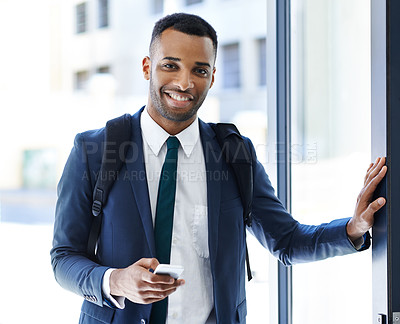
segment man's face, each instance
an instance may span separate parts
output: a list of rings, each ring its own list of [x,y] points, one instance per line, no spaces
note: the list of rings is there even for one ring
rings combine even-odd
[[[214,64],[215,58],[212,40],[207,37],[202,37],[190,35],[171,29],[167,29],[161,35],[160,39],[155,41],[152,47],[151,58],[146,57],[143,61],[143,70],[145,79],[150,80],[150,88],[148,108],[150,115],[158,122],[163,124],[163,118],[173,122],[180,122],[191,123],[195,118],[197,113],[214,81],[214,75],[215,71]]]

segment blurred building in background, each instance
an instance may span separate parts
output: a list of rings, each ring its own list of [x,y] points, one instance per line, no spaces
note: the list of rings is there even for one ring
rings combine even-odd
[[[9,305],[0,314],[0,323],[77,323],[82,298],[60,288],[53,278],[49,257],[56,199],[55,188],[73,143],[74,137],[78,132],[103,127],[107,120],[125,113],[134,113],[147,103],[148,82],[143,78],[141,66],[143,58],[147,55],[152,29],[155,22],[165,15],[175,12],[193,13],[202,16],[216,29],[219,39],[215,83],[200,111],[200,117],[205,121],[236,121],[248,136],[252,134],[263,147],[266,142],[266,113],[267,109],[266,78],[266,64],[267,2],[262,0],[64,0],[0,0],[0,38],[2,42],[0,54],[0,135],[1,143],[0,174],[0,252],[0,261],[13,266],[0,268],[0,286],[9,293],[0,298],[0,303]],[[263,313],[259,315],[249,309],[255,318],[268,316],[267,258],[253,262],[253,269],[261,268],[253,281],[263,282],[258,286],[253,286],[251,294],[261,292],[266,296],[251,303]],[[18,290],[10,286],[17,281],[24,290],[25,299],[31,301],[24,312],[18,312],[18,304],[10,305],[9,300],[18,300]],[[33,316],[44,299],[48,310],[39,316]],[[34,265],[26,275],[26,263]],[[21,257],[28,249],[30,258]],[[256,118],[257,128],[252,127]],[[8,244],[12,249],[4,248]]]
[[[147,103],[148,82],[143,79],[141,68],[142,59],[148,54],[148,48],[154,23],[164,15],[175,12],[197,13],[211,23],[217,31],[219,38],[216,81],[199,115],[206,121],[231,121],[238,112],[250,110],[266,111],[266,0],[236,0],[201,1],[189,0],[89,0],[85,1],[69,0],[39,0],[34,2],[24,1],[20,2],[4,1],[0,2],[1,33],[5,35],[6,42],[11,45],[0,56],[5,68],[0,75],[0,133],[4,155],[0,162],[0,189],[31,188],[54,188],[73,143],[74,135],[78,132],[103,126],[107,120],[124,113],[133,113]]]

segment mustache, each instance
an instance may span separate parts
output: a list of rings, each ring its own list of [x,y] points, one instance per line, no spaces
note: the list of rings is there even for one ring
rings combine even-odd
[[[161,91],[163,92],[168,91],[172,91],[178,93],[191,95],[191,96],[195,97],[196,96],[192,93],[191,89],[190,91],[189,89],[184,91],[176,87],[167,87],[163,86],[162,88],[161,86]]]

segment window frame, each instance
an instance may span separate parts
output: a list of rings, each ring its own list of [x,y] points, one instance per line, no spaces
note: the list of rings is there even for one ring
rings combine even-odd
[[[110,4],[109,0],[98,0],[98,28],[108,28],[109,26],[109,4]]]
[[[233,42],[222,45],[221,51],[222,53],[222,67],[223,71],[222,84],[223,89],[241,89],[241,71],[240,64],[241,60],[240,53],[240,43],[238,40],[237,42]]]
[[[397,288],[400,284],[400,246],[400,238],[397,230],[400,226],[400,217],[396,216],[400,213],[400,202],[398,198],[400,190],[398,179],[400,175],[400,151],[398,145],[400,138],[400,130],[397,123],[400,117],[400,104],[398,100],[398,94],[400,90],[400,84],[398,76],[400,72],[399,60],[400,50],[399,40],[400,34],[400,23],[396,18],[400,13],[400,5],[398,1],[390,0],[385,1],[371,0],[371,85],[372,95],[371,99],[372,131],[371,137],[372,143],[371,161],[378,157],[387,156],[388,173],[377,191],[376,196],[385,196],[387,201],[386,206],[375,215],[375,222],[372,231],[372,272],[373,294],[373,321],[383,323],[400,323],[400,292]]]
[[[83,34],[87,32],[88,30],[88,4],[87,2],[83,2],[78,4],[75,6],[75,16],[76,20],[75,29],[76,34]]]
[[[89,82],[90,76],[90,71],[88,70],[78,70],[80,71],[75,71],[73,77],[73,87],[74,91],[83,91],[87,90],[88,80]]]

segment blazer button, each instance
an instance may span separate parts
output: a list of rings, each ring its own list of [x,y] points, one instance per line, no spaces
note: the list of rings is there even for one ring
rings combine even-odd
[[[146,321],[143,319],[141,319],[141,324],[146,324]]]

